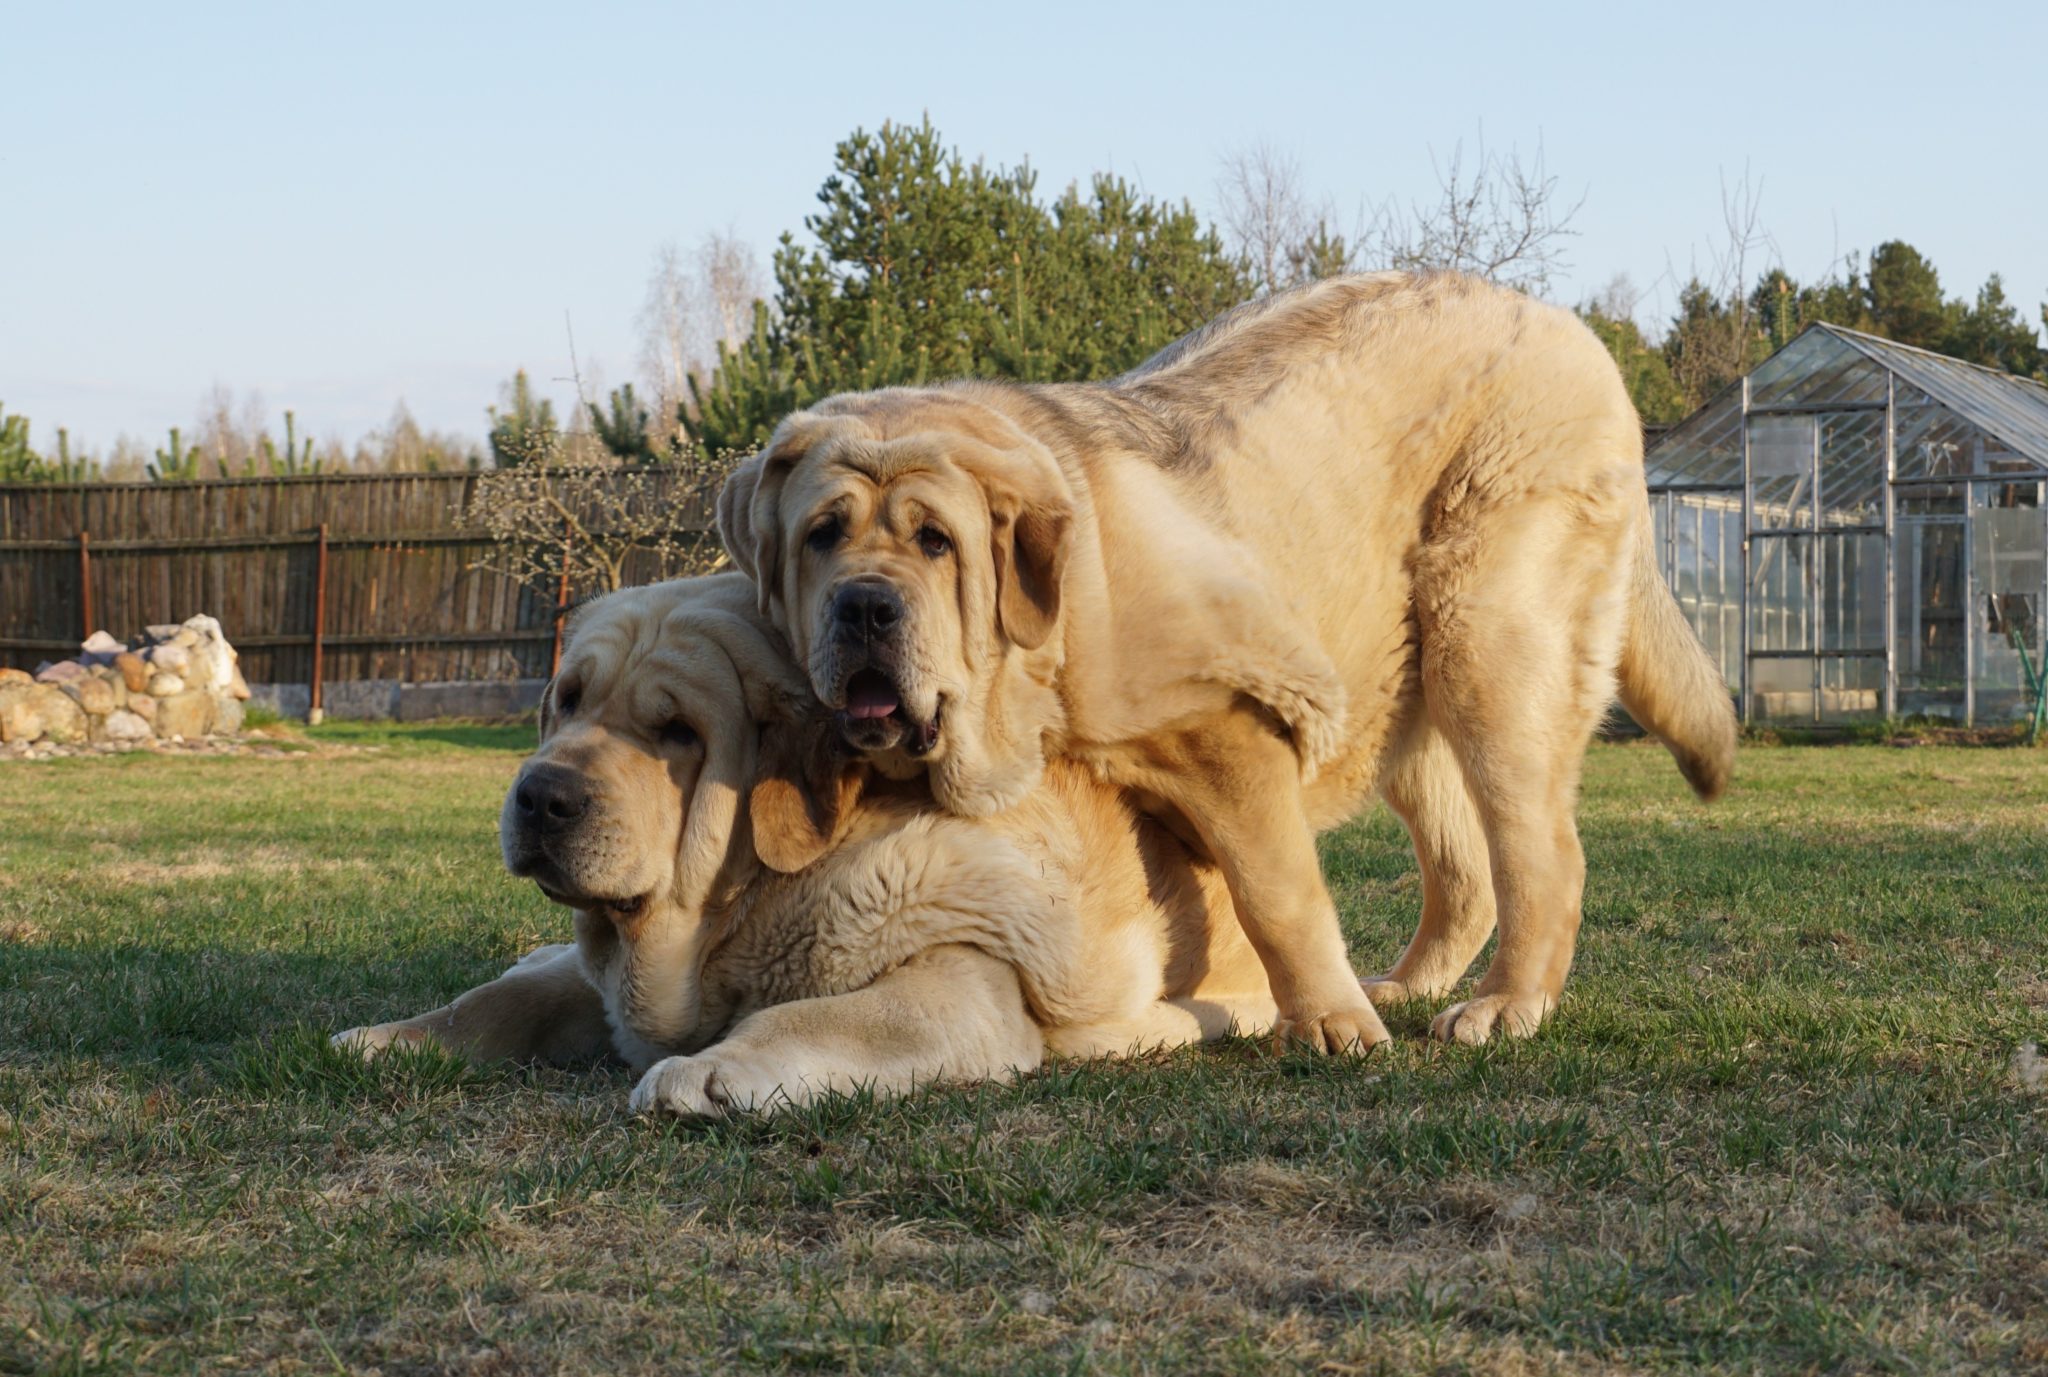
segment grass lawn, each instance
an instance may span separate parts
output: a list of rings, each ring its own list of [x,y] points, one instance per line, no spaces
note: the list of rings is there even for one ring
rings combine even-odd
[[[2018,1049],[2048,1038],[2048,752],[1952,748],[1746,748],[1731,798],[1703,809],[1654,746],[1595,747],[1582,815],[1591,868],[1580,960],[1562,1014],[1529,1044],[1446,1050],[1425,1043],[1428,1009],[1393,1010],[1397,1046],[1363,1062],[1281,1058],[1235,1043],[1128,1065],[1064,1065],[1014,1084],[879,1105],[852,1099],[755,1123],[707,1127],[629,1119],[626,1073],[463,1067],[429,1056],[365,1067],[327,1052],[327,1031],[425,1010],[568,930],[566,916],[498,869],[494,814],[527,738],[512,728],[331,728],[311,739],[354,749],[273,759],[116,757],[0,766],[0,1371],[624,1372],[716,1369],[1053,1372],[2048,1371],[2048,1088]],[[1363,967],[1389,960],[1414,925],[1420,896],[1400,829],[1381,812],[1327,840],[1326,862]]]

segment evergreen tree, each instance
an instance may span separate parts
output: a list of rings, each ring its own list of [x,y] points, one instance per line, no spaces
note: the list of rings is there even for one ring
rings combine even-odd
[[[820,210],[805,220],[809,246],[786,234],[774,258],[775,301],[757,306],[753,332],[734,350],[723,349],[709,384],[691,379],[695,416],[685,419],[692,442],[710,454],[755,449],[787,412],[834,392],[957,377],[1074,380],[1114,375],[1249,293],[1243,271],[1189,207],[1151,200],[1117,178],[1100,176],[1046,204],[1038,200],[1033,170],[992,168],[948,149],[928,120],[918,126],[886,124],[874,134],[858,131],[835,150],[834,170],[819,191]]]
[[[559,456],[560,436],[551,402],[534,394],[524,369],[517,371],[502,396],[503,407],[493,406],[486,409],[490,422],[489,441],[495,465],[501,469],[529,463],[550,463]]]
[[[610,391],[608,415],[594,403],[586,404],[593,432],[609,453],[624,463],[646,463],[654,461],[654,452],[648,436],[649,411],[637,401],[632,383]]]
[[[1755,365],[1768,352],[1748,300],[1737,290],[1724,299],[1698,278],[1691,279],[1680,292],[1680,310],[1665,335],[1661,353],[1689,412],[1704,403]]]
[[[74,456],[70,450],[67,428],[59,427],[57,433],[57,453],[54,459],[44,460],[43,475],[47,481],[65,483],[96,481],[102,476],[99,463],[82,455]]]
[[[1313,232],[1288,248],[1286,254],[1291,280],[1296,283],[1318,281],[1353,271],[1353,248],[1342,236],[1332,232],[1326,219],[1318,218]]]
[[[201,477],[204,458],[202,447],[184,445],[179,428],[173,426],[169,431],[169,449],[155,449],[155,459],[145,467],[147,475],[153,482],[170,482],[193,481]]]
[[[1685,399],[1662,352],[1649,345],[1634,320],[1612,316],[1591,305],[1580,309],[1580,316],[1612,355],[1642,421],[1646,424],[1668,424],[1682,418],[1688,411]]]
[[[29,442],[30,422],[24,415],[4,415],[4,407],[0,407],[0,482],[29,482],[42,481],[44,464],[40,456],[31,449]]]
[[[2006,297],[2001,276],[1994,272],[1980,289],[1974,305],[1954,309],[1954,323],[1941,346],[1942,351],[1973,363],[2008,371],[2024,377],[2034,375],[2048,362],[2032,327],[2021,319],[2018,310]]]
[[[1896,239],[1880,245],[1872,253],[1867,289],[1870,316],[1878,333],[1901,343],[1938,350],[1952,325],[1953,315],[1942,297],[1938,276],[1932,265],[1912,246]]]

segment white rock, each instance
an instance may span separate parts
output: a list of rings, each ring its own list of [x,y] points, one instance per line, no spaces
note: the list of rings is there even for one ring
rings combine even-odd
[[[104,738],[109,741],[134,741],[152,738],[153,733],[150,723],[134,712],[121,710],[107,716],[103,729]]]
[[[147,689],[151,695],[158,698],[167,698],[184,692],[187,686],[184,679],[177,673],[161,672],[152,676]]]

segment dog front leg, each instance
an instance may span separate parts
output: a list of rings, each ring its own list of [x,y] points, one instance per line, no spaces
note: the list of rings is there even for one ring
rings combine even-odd
[[[1030,1016],[1014,968],[974,947],[951,945],[928,950],[858,991],[771,1006],[749,1015],[724,1039],[696,1055],[671,1057],[650,1068],[630,1097],[633,1111],[714,1117],[808,1103],[824,1095],[864,1089],[894,1096],[936,1082],[972,1082],[1036,1068],[1045,1053],[1042,1032]]]
[[[393,1046],[435,1045],[474,1061],[535,1059],[564,1065],[595,1060],[611,1046],[601,993],[588,981],[576,946],[561,943],[533,951],[497,979],[470,990],[446,1006],[406,1020],[347,1030],[332,1037],[333,1045],[371,1056]]]

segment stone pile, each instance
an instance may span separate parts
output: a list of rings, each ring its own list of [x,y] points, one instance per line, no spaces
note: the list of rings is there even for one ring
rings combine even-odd
[[[0,743],[106,744],[118,747],[189,741],[211,736],[231,736],[239,732],[249,691],[237,664],[238,657],[215,618],[200,614],[180,624],[153,625],[126,645],[103,630],[94,632],[74,658],[41,665],[34,674],[0,667]]]

